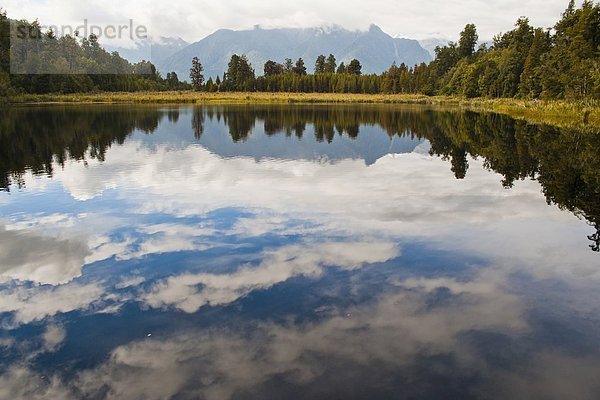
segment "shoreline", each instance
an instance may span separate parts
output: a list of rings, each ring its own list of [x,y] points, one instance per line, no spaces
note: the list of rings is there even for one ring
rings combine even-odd
[[[77,94],[29,94],[19,95],[8,98],[8,105],[97,104],[182,104],[195,105],[228,104],[394,104],[438,106],[446,106],[482,112],[494,112],[532,123],[592,130],[596,129],[600,134],[600,102],[596,100],[575,101],[555,100],[491,99],[476,98],[470,99],[457,97],[396,94],[392,95],[380,94],[294,93],[234,92],[213,93],[186,91],[174,92],[108,92]]]

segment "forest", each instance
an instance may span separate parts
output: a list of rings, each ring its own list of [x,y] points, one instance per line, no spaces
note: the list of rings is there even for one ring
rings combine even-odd
[[[475,25],[469,23],[461,33],[458,43],[450,43],[446,46],[436,48],[436,58],[432,63],[412,66],[394,64],[383,74],[362,75],[359,60],[352,60],[347,66],[342,62],[338,65],[334,55],[322,55],[316,60],[313,74],[308,74],[305,61],[300,58],[294,63],[289,58],[282,64],[270,60],[264,66],[264,74],[257,77],[253,68],[244,55],[233,55],[223,78],[209,79],[205,84],[193,85],[197,90],[216,91],[234,91],[396,94],[455,95],[467,97],[549,99],[573,99],[600,98],[600,4],[585,0],[579,9],[572,0],[560,19],[552,29],[534,28],[526,17],[518,19],[513,30],[496,36],[490,45],[483,44],[478,46],[479,36]],[[204,81],[195,68],[192,74],[196,79],[196,83]]]
[[[180,82],[176,74],[168,74],[164,79],[154,65],[146,60],[133,65],[115,52],[110,53],[103,49],[95,35],[79,38],[69,35],[58,37],[53,31],[43,32],[39,21],[30,22],[25,20],[11,21],[0,8],[0,96],[4,97],[19,93],[82,93],[96,91],[123,91],[127,92],[144,91],[178,90],[189,89],[190,85],[184,82]],[[17,40],[11,40],[11,36],[18,32],[25,35]]]
[[[8,96],[13,93],[81,93],[93,91],[159,91],[192,89],[210,92],[282,92],[445,95],[466,97],[544,99],[600,99],[600,4],[586,0],[578,8],[572,0],[554,27],[548,29],[532,27],[527,17],[519,18],[513,30],[495,36],[490,44],[478,45],[480,39],[475,25],[469,23],[461,33],[458,42],[436,48],[436,58],[430,63],[411,66],[394,64],[382,74],[363,74],[360,61],[338,62],[334,54],[318,56],[310,74],[305,60],[266,61],[260,76],[245,56],[234,54],[223,76],[204,78],[201,59],[193,58],[188,83],[181,81],[175,72],[168,72],[164,78],[149,61],[132,65],[115,53],[109,53],[100,47],[96,38],[92,36],[78,40],[72,36],[57,37],[51,32],[41,32],[39,22],[15,21],[21,26],[27,27],[33,40],[18,43],[22,48],[10,50],[10,35],[11,23],[5,13],[0,13],[0,95]],[[17,61],[24,74],[10,74],[9,57],[22,57]],[[40,74],[49,63],[56,70],[65,70],[65,74]]]

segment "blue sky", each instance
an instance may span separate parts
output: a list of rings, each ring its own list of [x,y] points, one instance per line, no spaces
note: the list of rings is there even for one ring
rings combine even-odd
[[[3,0],[3,7],[15,18],[38,18],[45,24],[79,24],[85,19],[98,24],[119,23],[132,19],[149,27],[153,36],[179,36],[189,41],[196,41],[220,28],[245,29],[258,25],[265,27],[309,27],[335,24],[351,29],[365,29],[374,22],[390,35],[420,39],[435,37],[454,39],[465,24],[472,22],[478,26],[481,38],[487,40],[497,33],[511,28],[518,17],[525,15],[530,17],[534,25],[548,27],[553,25],[567,5],[568,0],[460,0],[456,1],[436,0],[421,1],[409,0],[335,0],[297,0],[293,2],[266,0],[232,0],[210,1],[187,0],[150,2],[139,0],[85,0],[81,1],[65,0]]]

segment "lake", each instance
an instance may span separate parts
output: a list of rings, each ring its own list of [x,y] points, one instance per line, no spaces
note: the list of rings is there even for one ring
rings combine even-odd
[[[105,399],[600,399],[600,135],[526,123],[496,114],[397,105],[133,106],[97,106],[8,107],[0,110],[0,398]]]

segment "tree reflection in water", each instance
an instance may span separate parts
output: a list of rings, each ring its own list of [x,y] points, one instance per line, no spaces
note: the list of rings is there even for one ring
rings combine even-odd
[[[517,180],[534,179],[540,182],[547,201],[586,220],[597,231],[589,236],[591,250],[600,251],[600,135],[576,129],[533,125],[498,114],[451,110],[439,110],[415,107],[377,106],[252,106],[196,107],[191,113],[193,137],[199,141],[203,136],[205,119],[225,122],[234,143],[247,141],[257,126],[262,126],[268,136],[281,134],[303,140],[309,131],[317,142],[332,143],[337,135],[357,139],[363,127],[376,126],[384,130],[390,137],[408,137],[428,140],[431,145],[430,154],[448,160],[457,179],[468,178],[469,158],[483,158],[485,167],[503,176],[502,185],[510,189]],[[110,145],[124,143],[128,136],[137,131],[149,134],[155,131],[165,116],[170,123],[181,124],[179,108],[90,106],[37,108],[0,108],[0,189],[23,186],[23,175],[27,170],[36,175],[53,175],[53,165],[63,166],[67,160],[103,159]]]

